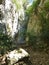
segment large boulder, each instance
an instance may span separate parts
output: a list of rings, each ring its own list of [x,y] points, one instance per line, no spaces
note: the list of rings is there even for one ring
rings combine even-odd
[[[29,55],[24,49],[20,48],[19,49],[11,51],[7,56],[7,59],[8,65],[12,65],[22,60],[23,62],[23,58],[24,59],[29,57]]]

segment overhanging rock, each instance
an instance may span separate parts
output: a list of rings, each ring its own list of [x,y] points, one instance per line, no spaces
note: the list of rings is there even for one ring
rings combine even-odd
[[[29,55],[24,49],[20,48],[18,50],[14,50],[10,52],[7,56],[7,60],[8,64],[12,65],[20,61],[21,60],[29,57]]]

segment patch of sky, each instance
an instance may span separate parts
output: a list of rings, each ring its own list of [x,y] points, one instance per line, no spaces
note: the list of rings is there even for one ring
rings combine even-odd
[[[29,0],[29,3],[32,3],[33,1],[34,0]]]

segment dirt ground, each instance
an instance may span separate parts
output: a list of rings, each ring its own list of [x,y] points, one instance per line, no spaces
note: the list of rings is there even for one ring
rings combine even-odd
[[[46,53],[44,50],[42,51],[37,50],[35,51],[32,46],[28,46],[30,47],[26,47],[25,50],[28,51],[29,55],[30,53],[30,60],[32,64],[33,65],[49,65],[49,49]]]

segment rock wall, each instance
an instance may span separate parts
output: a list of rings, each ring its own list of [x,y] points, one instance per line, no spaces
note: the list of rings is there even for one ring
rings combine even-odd
[[[21,19],[21,21],[24,20],[24,10],[22,5],[21,6],[20,10],[17,10],[17,9],[14,3],[10,0],[5,0],[5,2],[0,4],[0,23],[5,23],[7,34],[11,36],[12,37],[14,37],[17,32],[18,34],[18,30],[20,27],[20,23],[18,23]],[[20,1],[20,5],[21,4],[23,3]],[[4,6],[4,4],[5,4],[5,5]]]
[[[25,8],[23,3],[23,0],[15,0],[16,3],[13,2],[14,0],[12,1],[12,0],[5,0],[5,2],[1,4],[0,4],[0,11],[2,11],[0,12],[1,13],[1,15],[0,15],[0,23],[4,23],[5,24],[6,30],[5,31],[6,31],[6,34],[7,34],[16,40],[15,38],[15,36],[17,36],[17,33],[18,33],[18,38],[17,41],[19,43],[21,42],[21,43],[25,43],[25,38],[26,38],[27,23],[28,24],[28,21],[27,21],[28,20],[28,16],[27,17],[25,12]],[[18,4],[20,7],[17,7]],[[16,5],[16,3],[19,3]],[[25,5],[27,7],[27,5]],[[16,1],[17,1],[17,2]],[[1,13],[2,12],[2,13]]]

